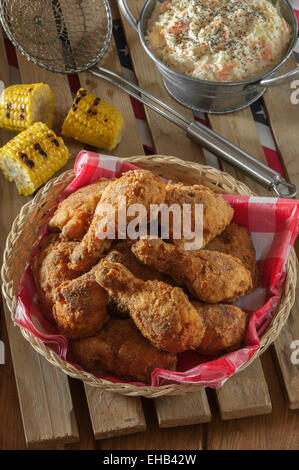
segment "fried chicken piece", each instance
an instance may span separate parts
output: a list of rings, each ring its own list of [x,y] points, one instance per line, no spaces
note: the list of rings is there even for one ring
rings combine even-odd
[[[259,272],[256,260],[256,252],[249,232],[246,228],[232,222],[223,232],[211,241],[209,243],[205,248],[207,250],[217,251],[228,254],[241,260],[244,265],[251,273],[253,284],[253,288],[249,291],[255,290],[259,285],[260,281]]]
[[[222,198],[222,196],[214,192],[207,187],[202,185],[186,185],[182,183],[172,184],[170,181],[166,187],[166,196],[165,203],[169,206],[173,204],[178,204],[181,208],[181,225],[183,228],[183,204],[191,204],[191,230],[195,231],[195,204],[203,204],[203,247],[212,239],[223,231],[231,221],[234,211],[228,202]],[[179,247],[184,248],[184,243],[193,241],[184,238],[182,233],[182,239],[172,239],[172,243]],[[170,239],[173,235],[173,218],[170,212],[170,227],[169,225]]]
[[[51,231],[60,231],[63,237],[69,240],[81,240],[89,227],[97,205],[100,200],[104,190],[115,178],[108,179],[106,178],[102,178],[97,181],[81,188],[73,193],[60,203],[52,218],[49,223],[49,227]]]
[[[244,338],[247,325],[247,316],[245,312],[236,306],[225,304],[221,304],[211,305],[198,302],[191,302],[202,318],[206,327],[204,336],[199,346],[196,350],[199,354],[217,356],[223,353],[235,350],[239,348]]]
[[[160,351],[153,347],[141,334],[135,327],[131,320],[127,320],[113,319],[108,322],[96,336],[90,337],[71,344],[71,350],[75,360],[85,369],[89,371],[99,370],[103,372],[123,377],[129,380],[134,380],[149,383],[151,382],[151,374],[154,369],[159,368],[170,370],[175,370],[177,360],[175,355],[170,353]]]
[[[214,251],[200,250],[196,256],[192,255],[192,251],[185,251],[170,244],[166,243],[160,239],[141,239],[132,246],[132,250],[139,261],[155,268],[162,272],[170,275],[178,284],[185,285],[192,295],[203,301],[211,303],[227,302],[231,302],[239,296],[244,294],[252,285],[251,275],[240,260],[229,255]]]
[[[164,182],[157,176],[146,170],[133,170],[125,173],[118,179],[112,183],[105,189],[99,202],[92,221],[88,231],[79,245],[74,251],[71,257],[71,267],[76,270],[87,270],[102,256],[104,251],[110,247],[111,241],[109,238],[101,239],[111,228],[115,224],[116,233],[118,228],[117,224],[118,220],[118,198],[122,196],[126,198],[125,203],[126,209],[134,204],[142,204],[148,212],[151,204],[159,204],[164,202],[166,191]],[[108,205],[115,211],[109,215],[101,213],[102,208]],[[127,223],[136,217],[135,213],[134,216],[127,217]]]
[[[158,349],[175,353],[190,349],[196,349],[200,342],[204,333],[204,327],[201,319],[181,288],[170,286],[157,280],[149,281],[143,281],[137,278],[121,264],[102,260],[96,273],[96,279],[99,284],[108,291],[109,295],[116,296],[121,304],[127,308],[136,325],[143,335]]]
[[[55,290],[55,304],[53,308],[53,316],[58,327],[59,332],[68,338],[73,340],[82,339],[97,333],[108,319],[107,310],[107,295],[105,291],[95,280],[95,273],[94,269],[89,272],[73,280],[64,282]]]
[[[55,290],[62,282],[74,279],[80,275],[80,272],[77,272],[69,268],[69,257],[76,245],[75,242],[60,241],[57,234],[52,234],[43,239],[39,247],[38,251],[31,264],[31,269],[39,299],[39,303],[42,311],[49,320],[53,322],[52,308],[55,302],[54,295]]]
[[[168,276],[151,267],[141,264],[133,254],[130,248],[130,243],[125,240],[116,243],[110,251],[105,255],[104,260],[115,263],[120,263],[126,267],[134,276],[145,281],[150,280],[157,280],[173,285],[174,281]],[[129,312],[127,306],[122,303],[117,296],[108,296],[108,303],[110,311],[123,317],[129,317]]]
[[[174,281],[168,276],[162,273],[156,269],[145,265],[140,263],[132,252],[130,247],[135,243],[124,241],[116,242],[111,251],[106,254],[105,258],[107,261],[120,263],[124,265],[134,276],[145,281],[150,280],[156,280],[170,284]]]

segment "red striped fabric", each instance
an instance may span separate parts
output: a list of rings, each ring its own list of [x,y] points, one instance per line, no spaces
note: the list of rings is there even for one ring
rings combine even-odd
[[[269,166],[274,170],[278,172],[284,177],[285,177],[283,169],[280,161],[279,156],[277,151],[264,146],[263,145],[263,149]]]
[[[18,68],[18,63],[17,58],[16,51],[14,47],[9,40],[5,40],[5,47],[7,55],[8,63],[11,66]]]
[[[73,94],[77,94],[76,93],[80,87],[80,81],[78,75],[79,74],[70,74],[72,75],[68,75],[68,79],[71,91]]]
[[[146,117],[143,105],[133,97],[130,97],[132,106],[133,108],[134,114],[136,118],[141,120],[146,121]]]

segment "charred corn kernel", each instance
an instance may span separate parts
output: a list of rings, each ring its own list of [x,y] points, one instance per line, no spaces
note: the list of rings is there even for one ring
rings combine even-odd
[[[62,139],[58,137],[43,123],[36,123],[16,136],[0,149],[0,167],[6,178],[10,181],[14,180],[16,184],[19,194],[27,196],[31,194],[44,183],[58,170],[65,165],[69,157],[69,152]]]
[[[2,93],[0,99],[0,127],[2,127],[14,131],[21,131],[29,127],[36,122],[44,122],[48,127],[52,128],[54,121],[54,95],[52,90],[49,85],[41,83],[34,84],[29,84],[13,85],[5,89]]]
[[[87,144],[107,150],[111,150],[115,148],[117,144],[121,141],[124,127],[124,120],[120,111],[112,105],[104,101],[82,88],[78,91],[72,107],[64,121],[62,128],[62,135],[76,139]]]

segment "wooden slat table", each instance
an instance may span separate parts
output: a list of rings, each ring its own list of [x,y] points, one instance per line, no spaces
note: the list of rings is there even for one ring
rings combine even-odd
[[[122,18],[127,40],[134,66],[135,73],[142,88],[151,90],[164,101],[187,117],[192,119],[192,112],[181,106],[167,94],[161,80],[159,73],[153,65],[151,60],[144,52],[135,30]],[[167,122],[151,110],[147,110],[148,121],[153,135],[153,139],[156,152],[167,155],[173,149],[174,154],[185,160],[193,160],[204,163],[204,157],[195,144],[190,142],[186,135],[179,130],[172,124]],[[213,129],[239,146],[262,160],[264,156],[250,108],[230,116],[211,116],[211,125]],[[261,393],[250,397],[250,390],[247,386],[247,381],[238,380],[237,387],[239,391],[242,386],[242,401],[237,400],[231,401],[231,406],[235,407],[234,417],[241,417],[245,411],[247,416],[271,411],[271,403],[269,395],[264,393],[267,388],[258,359],[257,364],[251,366],[251,370],[257,369],[257,377],[256,386],[261,386]],[[262,193],[263,189],[256,186],[251,180],[227,165],[223,165],[223,169],[229,171],[232,175],[250,185],[254,191]],[[143,0],[135,0],[128,3],[135,17],[139,17],[140,11],[143,5]],[[226,386],[229,395],[233,393],[234,381],[230,380]],[[165,140],[170,141],[174,148],[169,150],[165,153]],[[222,395],[218,395],[219,406],[222,410]],[[159,139],[160,135],[164,136],[164,140]],[[157,120],[161,120],[157,129]],[[247,411],[244,410],[245,402]],[[154,139],[157,134],[158,138]]]
[[[273,133],[274,138],[281,157],[286,175],[299,188],[298,146],[297,122],[298,118],[298,105],[291,104],[291,94],[294,90],[288,85],[272,89],[264,96],[264,102]],[[299,409],[299,384],[298,365],[291,363],[288,359],[290,352],[290,344],[295,340],[299,338],[299,295],[297,294],[295,303],[288,322],[274,345],[275,354],[278,361],[285,388],[285,392],[291,409]],[[296,64],[296,59],[292,56],[284,67],[284,73],[294,68]],[[295,245],[296,254],[299,255],[299,247],[298,242]],[[299,285],[297,285],[296,293],[299,293]],[[295,124],[292,126],[288,125],[289,121]]]
[[[18,385],[19,396],[27,446],[35,446],[37,442],[60,440],[66,442],[78,440],[78,434],[75,428],[73,440],[69,434],[67,427],[62,434],[59,425],[59,419],[56,419],[55,411],[58,417],[63,417],[63,409],[58,414],[54,407],[47,413],[47,397],[43,397],[41,392],[47,389],[48,377],[53,376],[53,367],[47,363],[45,367],[45,377],[36,365],[28,362],[28,368],[37,375],[31,383],[39,383],[42,388],[40,393],[32,393],[31,400],[27,397],[20,385]],[[115,407],[118,411],[119,415],[108,421],[107,409],[112,409],[117,397],[113,394],[103,394],[96,390],[86,386],[86,396],[93,427],[95,438],[144,431],[145,423],[140,398],[131,400],[125,397],[121,400],[117,400]],[[62,121],[72,103],[72,97],[67,76],[61,75],[55,75],[28,62],[21,54],[17,53],[19,67],[21,78],[24,83],[45,82],[51,86],[55,95],[55,102],[59,103],[56,121],[56,132],[61,128]],[[130,103],[130,99],[127,95],[121,94],[105,84],[98,84],[92,81],[92,75],[81,74],[85,86],[113,102],[120,108],[131,131],[131,136],[127,133],[116,152],[119,156],[143,153],[143,148],[139,137],[136,123]],[[22,366],[22,357],[29,356],[28,348],[33,361],[40,361],[40,357],[32,349],[20,336],[17,330],[18,335],[10,334],[17,384],[24,384],[27,371]],[[70,393],[67,378],[59,371],[57,381],[52,380],[53,390],[61,390],[70,400]],[[115,45],[112,43],[105,59],[114,63],[117,72],[121,70]],[[79,143],[69,140],[67,143],[73,158],[82,147]],[[42,428],[39,434],[34,425],[35,421],[41,423]],[[66,398],[60,397],[59,402],[63,408],[66,404]],[[14,341],[17,336],[21,338],[21,343],[14,345]],[[3,208],[9,201],[3,196],[2,200]],[[20,201],[14,188],[13,199]],[[57,429],[51,429],[51,422],[57,425]],[[14,349],[20,355],[15,360]],[[52,417],[47,428],[46,424],[48,417]],[[70,169],[73,165],[73,160],[67,164]],[[12,187],[4,181],[4,186]],[[106,419],[98,419],[101,417],[106,415]],[[123,422],[118,418],[123,415]],[[3,232],[3,239],[7,238]],[[4,79],[8,80],[7,73]],[[8,322],[9,328],[12,322]],[[36,391],[36,387],[32,391]]]
[[[21,449],[26,447],[82,449],[254,449],[293,449],[299,446],[299,415],[288,408],[298,408],[299,368],[290,364],[290,342],[299,338],[297,300],[291,317],[273,348],[274,356],[268,351],[247,369],[225,384],[222,390],[194,393],[180,397],[164,397],[153,400],[123,397],[102,391],[68,378],[38,355],[13,326],[5,306],[7,329],[4,324],[0,334],[6,346],[6,365],[0,367],[0,412],[1,416],[0,449]],[[285,100],[289,90],[284,87],[267,92],[264,101],[274,136],[288,177],[299,187],[295,126],[290,126],[287,122],[298,123],[298,109]],[[128,131],[114,153],[122,157],[144,153],[129,97],[111,86],[87,73],[78,76],[80,84],[116,105],[124,113]],[[145,110],[155,153],[176,155],[184,159],[205,163],[203,151],[185,137],[182,131],[150,110]],[[266,161],[250,108],[227,116],[209,116],[209,123],[212,128],[263,161]],[[192,113],[178,104],[166,93],[158,73],[142,49],[135,31],[123,21],[124,29],[138,83],[191,119]],[[72,101],[68,79],[64,76],[53,74],[36,67],[17,54],[20,75],[23,82],[46,81],[54,89],[57,106],[57,131]],[[0,175],[0,219],[2,226],[0,245],[1,252],[13,219],[27,199],[18,196],[14,187]],[[0,37],[0,78],[6,85],[10,83],[9,69],[2,37]],[[103,61],[103,65],[119,73],[121,69],[114,41]],[[259,194],[266,194],[265,190],[228,165],[223,163],[222,168],[247,184]],[[138,14],[144,0],[130,0],[132,11]],[[70,140],[67,143],[74,157],[82,145]],[[0,145],[7,141],[11,134],[0,130]],[[112,2],[114,19],[120,17],[114,0]],[[279,377],[283,378],[285,398],[279,382]],[[72,160],[64,170],[73,166]],[[22,361],[26,356],[26,368]]]
[[[221,416],[224,419],[229,419],[268,413],[272,410],[270,397],[259,358],[249,368],[239,374],[225,385],[222,389],[216,392]],[[209,121],[212,129],[235,144],[254,156],[259,160],[266,164],[265,156],[260,141],[255,123],[250,108],[224,116],[209,115]],[[227,163],[221,162],[222,169],[246,184],[255,192],[260,195],[270,195],[265,189]]]

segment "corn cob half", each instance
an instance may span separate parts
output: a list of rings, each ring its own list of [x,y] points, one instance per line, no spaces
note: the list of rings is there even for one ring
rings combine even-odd
[[[62,128],[62,135],[73,138],[84,143],[107,150],[113,150],[121,140],[124,128],[124,120],[120,111],[112,105],[104,101],[82,88],[78,91],[72,107],[64,121]]]
[[[16,136],[0,149],[0,167],[6,178],[10,181],[14,180],[16,184],[19,194],[27,196],[31,194],[44,183],[57,171],[64,166],[69,157],[69,152],[62,139],[58,137],[43,123],[36,123]]]
[[[36,122],[44,122],[48,127],[52,128],[54,121],[54,95],[52,90],[49,85],[42,83],[36,83],[34,84],[23,84],[10,86],[3,91],[0,98],[0,127],[2,127],[14,131],[21,131],[29,127]]]

